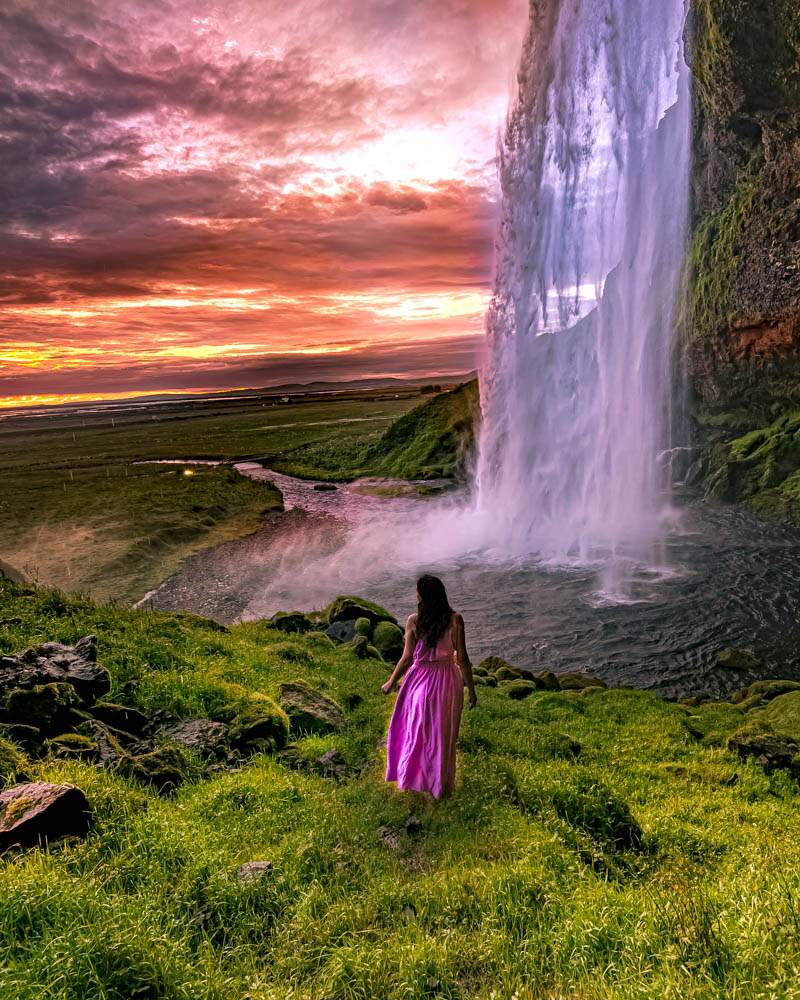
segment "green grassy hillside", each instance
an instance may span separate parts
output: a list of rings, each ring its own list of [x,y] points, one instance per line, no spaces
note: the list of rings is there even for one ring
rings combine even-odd
[[[515,702],[497,689],[479,688],[479,707],[463,719],[457,797],[434,806],[384,785],[381,742],[391,706],[378,689],[389,668],[315,632],[291,636],[256,622],[226,630],[193,617],[119,610],[0,580],[1,653],[46,640],[73,641],[96,632],[99,656],[113,676],[112,697],[144,709],[228,719],[230,706],[258,694],[276,697],[280,682],[304,680],[345,708],[347,724],[338,735],[297,738],[286,754],[256,756],[238,771],[187,781],[172,796],[161,796],[116,772],[78,761],[27,761],[31,777],[75,783],[86,792],[95,818],[86,840],[8,855],[0,863],[0,996],[5,1000],[162,998],[172,1000],[333,1000],[601,998],[787,998],[800,996],[800,858],[798,785],[788,774],[741,762],[722,747],[728,734],[742,726],[745,708],[726,703],[687,708],[632,689],[540,692]],[[304,766],[334,747],[354,770],[348,779],[336,782]],[[235,872],[251,859],[271,862],[263,879],[243,883]],[[411,812],[422,824],[404,829]]]

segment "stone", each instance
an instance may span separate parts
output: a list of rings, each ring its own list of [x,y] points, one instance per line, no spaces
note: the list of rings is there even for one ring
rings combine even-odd
[[[137,709],[109,702],[99,702],[91,707],[90,714],[96,719],[116,729],[135,735],[141,735],[148,723],[147,717]]]
[[[356,618],[354,623],[355,635],[362,636],[369,638],[372,636],[373,624],[369,618],[365,617]]]
[[[52,756],[64,759],[79,759],[93,762],[99,760],[99,753],[97,745],[91,738],[85,735],[74,733],[66,733],[47,740],[46,745],[48,751]]]
[[[499,685],[504,682],[508,682],[522,679],[522,672],[510,666],[506,665],[499,668],[493,673]]]
[[[330,624],[338,621],[356,619],[363,617],[369,618],[373,625],[379,621],[389,621],[397,624],[396,618],[384,608],[372,602],[361,598],[350,596],[339,596],[329,605],[324,614]]]
[[[743,760],[752,758],[769,773],[778,769],[789,769],[798,750],[798,743],[791,738],[773,733],[742,731],[731,736],[727,744],[728,750],[736,754]]]
[[[316,762],[317,768],[323,776],[339,780],[344,780],[350,775],[352,770],[338,749],[333,748],[318,758]]]
[[[606,687],[605,682],[586,673],[580,672],[569,672],[557,675],[561,690],[579,690],[591,687]]]
[[[15,846],[26,847],[44,843],[67,836],[84,836],[88,830],[90,819],[89,805],[83,792],[73,785],[35,782],[16,786],[0,793],[0,851]]]
[[[104,766],[113,766],[119,763],[124,757],[125,753],[119,739],[119,735],[126,735],[113,732],[110,727],[94,719],[89,719],[80,724],[76,729],[76,733],[89,739],[97,749],[97,760]],[[132,737],[128,737],[129,742]]]
[[[320,483],[316,483],[313,488],[315,491],[322,492],[331,492],[337,490],[337,486],[332,483],[322,482]]]
[[[371,644],[366,636],[360,635],[355,635],[350,645],[358,658],[363,659],[371,659],[382,660],[382,656],[375,646]]]
[[[553,691],[561,690],[558,678],[554,672],[550,670],[543,670],[534,674],[533,677],[538,687],[544,690]]]
[[[355,635],[355,619],[337,621],[333,623],[325,630],[325,634],[336,643],[346,643],[352,641]]]
[[[296,611],[292,612],[278,612],[265,622],[271,628],[277,629],[290,634],[295,633],[305,633],[314,629],[315,625],[309,617],[301,612]]]
[[[380,622],[375,625],[372,637],[372,643],[384,660],[396,664],[402,654],[404,646],[404,632],[396,625],[389,622]]]
[[[741,671],[756,671],[764,668],[764,662],[748,651],[728,647],[718,652],[715,663],[717,667],[730,670]]]
[[[273,867],[271,861],[259,861],[257,860],[244,863],[237,869],[236,876],[242,883],[254,883],[260,881],[271,874]]]
[[[4,715],[9,722],[34,726],[46,735],[56,733],[66,728],[72,708],[80,702],[72,686],[64,682],[51,682],[44,684],[38,684],[28,688],[17,688],[8,692],[4,708]]]
[[[399,834],[397,830],[389,825],[381,825],[378,831],[379,836],[384,845],[393,850],[399,850],[401,846]]]
[[[120,769],[126,774],[145,784],[153,787],[161,793],[173,791],[185,778],[185,762],[179,748],[167,745],[157,748],[149,753],[133,756],[126,756],[120,762]]]
[[[521,679],[515,679],[502,682],[498,684],[498,689],[508,697],[513,700],[522,700],[530,696],[538,690],[536,683],[532,681]]]
[[[270,698],[264,695],[253,696],[246,705],[241,706],[231,722],[230,733],[231,742],[242,751],[251,752],[269,752],[283,748],[287,744],[289,733],[289,720],[285,712]]]
[[[181,745],[203,758],[211,758],[223,756],[227,750],[229,729],[224,723],[205,719],[184,719],[164,728],[159,732],[159,736]]]
[[[509,663],[499,656],[488,656],[479,663],[478,669],[482,670],[488,675],[496,675],[499,670],[503,668],[515,669]]]
[[[45,643],[34,649],[27,650],[18,656],[4,656],[0,658],[0,695],[14,689],[27,689],[51,683],[67,683],[71,685],[82,702],[89,706],[111,690],[110,674],[96,662],[96,640],[94,636],[85,636],[74,647],[53,642]]]
[[[0,724],[0,735],[18,745],[28,752],[36,753],[42,749],[43,737],[41,731],[38,727],[20,723]]]
[[[420,834],[422,830],[422,822],[416,815],[412,814],[407,817],[407,818],[404,824],[405,833],[410,837],[414,837]]]
[[[280,687],[279,704],[289,717],[291,732],[296,733],[302,732],[311,733],[325,733],[342,729],[346,721],[343,711],[337,704],[303,682],[283,683]]]

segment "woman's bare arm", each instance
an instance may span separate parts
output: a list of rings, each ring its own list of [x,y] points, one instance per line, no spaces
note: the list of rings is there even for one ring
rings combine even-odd
[[[457,661],[463,677],[464,683],[468,691],[469,708],[474,708],[477,703],[477,698],[472,671],[472,665],[466,648],[464,622],[461,614],[455,614],[454,619],[454,641]]]
[[[404,672],[409,667],[413,660],[414,649],[416,640],[415,628],[416,622],[416,615],[412,614],[407,619],[405,631],[404,648],[401,657],[398,661],[388,681],[381,687],[385,694],[389,694],[397,683]]]

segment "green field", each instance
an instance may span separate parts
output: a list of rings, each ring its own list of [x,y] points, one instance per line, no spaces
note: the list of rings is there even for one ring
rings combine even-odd
[[[264,511],[280,509],[280,496],[267,485],[254,483],[228,469],[195,466],[193,476],[184,477],[181,469],[134,464],[145,459],[229,459],[261,457],[282,471],[295,472],[297,464],[320,466],[320,455],[328,456],[329,468],[311,470],[324,476],[336,473],[344,462],[373,445],[394,420],[423,398],[416,387],[397,393],[366,391],[324,397],[300,396],[287,403],[245,397],[226,401],[193,401],[110,414],[103,411],[6,418],[0,424],[0,557],[41,582],[101,598],[131,602],[164,579],[193,551],[255,530]]]
[[[228,705],[256,695],[275,697],[281,681],[302,679],[350,709],[341,734],[296,739],[291,759],[311,761],[335,746],[349,763],[366,763],[359,776],[340,782],[298,770],[279,755],[259,755],[240,771],[187,782],[171,796],[161,796],[114,771],[99,771],[87,763],[49,760],[26,763],[30,777],[71,782],[85,791],[94,813],[94,829],[85,841],[8,856],[0,864],[0,997],[4,1000],[212,1000],[650,1000],[800,998],[799,840],[800,796],[796,779],[741,762],[723,748],[726,736],[743,724],[744,710],[726,702],[687,708],[635,690],[539,693],[517,703],[495,689],[479,688],[479,707],[463,719],[457,797],[434,806],[385,786],[381,742],[391,705],[378,689],[390,669],[314,634],[292,637],[255,622],[223,631],[197,619],[100,607],[0,581],[3,653],[45,640],[74,641],[90,631],[99,635],[99,658],[113,672],[113,697],[189,715],[229,718]],[[252,859],[272,862],[268,877],[250,884],[236,878],[237,866]],[[413,837],[403,831],[411,811],[423,824]],[[396,847],[380,836],[382,825],[398,831]]]

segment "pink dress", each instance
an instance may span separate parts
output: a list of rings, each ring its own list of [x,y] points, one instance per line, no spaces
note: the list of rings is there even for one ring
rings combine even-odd
[[[437,799],[452,793],[455,786],[456,744],[463,704],[463,678],[455,659],[452,631],[450,627],[434,649],[428,648],[421,640],[416,643],[413,662],[402,680],[388,730],[386,781],[396,781],[399,788],[430,792]]]

